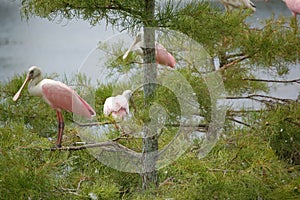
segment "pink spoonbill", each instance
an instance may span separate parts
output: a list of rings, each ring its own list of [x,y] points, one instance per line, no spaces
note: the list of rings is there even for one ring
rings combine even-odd
[[[68,86],[61,82],[49,79],[43,79],[41,69],[35,66],[31,66],[29,70],[25,80],[23,84],[13,98],[14,102],[18,99],[23,89],[27,82],[29,82],[28,87],[29,94],[33,96],[37,96],[42,98],[55,110],[56,110],[58,122],[58,136],[56,144],[57,147],[61,147],[62,138],[64,129],[64,122],[62,114],[62,110],[66,110],[75,114],[85,117],[90,119],[97,114],[90,105],[77,94],[77,92]]]
[[[291,19],[291,26],[295,28],[295,32],[296,34],[298,30],[297,19],[297,14],[300,14],[300,0],[282,0],[284,1],[291,12],[294,18],[293,19],[292,21]]]
[[[296,15],[299,14],[300,14],[300,0],[283,0],[286,4],[289,9],[292,13],[292,14],[296,19]]]
[[[174,68],[176,63],[175,59],[172,54],[171,54],[160,44],[156,42],[155,43],[155,49],[156,63],[162,65],[168,66],[172,68]],[[126,59],[130,51],[134,51],[138,54],[143,56],[143,52],[142,47],[144,47],[144,43],[143,32],[142,34],[141,32],[137,34],[134,41],[126,52],[123,56],[123,59]]]
[[[249,0],[220,0],[221,2],[225,7],[227,11],[230,11],[234,9],[235,8],[249,8],[253,11],[255,12],[256,11],[256,7],[255,7],[254,3]]]
[[[121,94],[123,95],[119,95],[112,97],[110,97],[106,99],[104,105],[103,112],[105,116],[110,116],[108,115],[112,114],[112,117],[116,119],[119,118],[123,119],[125,116],[129,114],[129,101],[132,95],[132,91],[130,90],[126,90]]]

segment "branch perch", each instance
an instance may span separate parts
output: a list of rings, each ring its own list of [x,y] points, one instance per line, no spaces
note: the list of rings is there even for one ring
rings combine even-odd
[[[280,98],[271,96],[263,95],[255,94],[251,94],[251,95],[239,97],[229,96],[224,99],[250,99],[255,100],[261,102],[265,102],[265,100],[256,99],[259,98],[269,99],[279,102],[277,103],[281,102],[285,103],[294,102],[295,102],[295,100],[289,99]]]
[[[219,67],[221,68],[217,70],[219,71],[223,71],[232,66],[248,58],[250,58],[250,56],[248,55],[243,55],[245,56],[241,56],[241,57],[234,60],[229,63],[225,64]]]
[[[244,78],[241,80],[247,81],[251,81],[264,82],[279,83],[296,83],[300,84],[300,79],[286,80],[276,80],[260,79],[248,78]]]
[[[111,141],[108,141],[104,142],[88,144],[80,146],[58,147],[60,148],[55,147],[50,149],[52,151],[74,151],[86,149],[93,148],[100,148],[103,150],[109,151],[112,152],[124,152],[133,156],[137,158],[141,157],[140,156],[138,153],[116,142]]]
[[[232,121],[240,124],[248,127],[253,128],[252,126],[242,121],[236,119],[232,117],[230,117],[226,118]]]

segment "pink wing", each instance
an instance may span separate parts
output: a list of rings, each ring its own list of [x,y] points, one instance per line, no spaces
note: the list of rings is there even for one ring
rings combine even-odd
[[[169,67],[174,68],[176,63],[175,58],[160,44],[156,44],[156,60],[158,64],[169,66]]]
[[[122,95],[117,95],[114,99],[114,103],[116,108],[118,109],[114,111],[117,111],[121,109],[125,109],[125,110],[127,113],[128,115],[129,111],[129,105],[127,99]]]
[[[74,113],[75,114],[85,117],[89,119],[90,119],[97,114],[96,113],[89,104],[80,97],[73,89],[61,82],[47,79],[46,80],[42,85],[42,87],[43,97],[48,104],[54,109],[61,110],[66,110]]]
[[[295,15],[300,14],[300,0],[285,0],[285,2],[290,11],[292,12],[293,16],[297,16]]]
[[[127,100],[124,96],[120,95],[115,96],[117,97],[111,97],[107,98],[104,105],[104,109],[103,111],[106,116],[108,116],[112,112],[114,117],[118,116],[123,117],[127,114],[129,113],[129,105]]]
[[[115,118],[120,117],[120,118],[124,118],[128,113],[126,112],[124,108],[121,108],[120,110],[116,112],[112,112],[112,116]]]

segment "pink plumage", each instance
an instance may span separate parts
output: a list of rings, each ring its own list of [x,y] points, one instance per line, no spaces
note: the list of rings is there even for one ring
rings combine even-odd
[[[64,122],[63,117],[61,111],[66,110],[89,119],[96,115],[96,113],[89,104],[85,101],[78,95],[76,91],[71,88],[63,83],[49,79],[42,79],[41,70],[37,67],[34,66],[30,68],[26,78],[23,84],[13,98],[14,102],[18,99],[23,89],[28,81],[30,81],[28,87],[29,94],[33,96],[37,96],[43,98],[52,108],[56,110],[57,114],[58,124],[58,138],[56,143],[57,147],[61,146],[62,137],[64,128]]]
[[[156,62],[158,64],[171,67],[172,68],[174,68],[176,63],[175,59],[172,54],[167,51],[165,47],[164,47],[160,44],[156,42],[155,44],[155,48]],[[139,54],[143,54],[143,50],[142,49],[144,46],[143,33],[140,32],[136,37],[134,41],[129,48],[125,53],[123,56],[123,59],[126,59],[130,51],[134,51],[138,53]]]
[[[125,116],[129,114],[129,99],[131,98],[132,92],[131,90],[125,90],[122,95],[118,95],[114,97],[110,97],[105,100],[103,111],[104,115],[107,116],[111,114],[115,119],[119,118],[123,119]]]
[[[73,89],[61,82],[48,79],[44,79],[41,83],[42,92],[43,94],[43,98],[53,109],[66,110],[73,113],[87,118],[90,119],[95,115],[95,112],[88,103],[83,100]]]
[[[295,18],[297,14],[300,14],[300,0],[284,0],[287,6],[292,13],[294,17],[295,15]]]
[[[158,43],[156,43],[156,61],[158,64],[168,66],[172,68],[176,68],[175,67],[176,62],[174,57],[160,44]]]

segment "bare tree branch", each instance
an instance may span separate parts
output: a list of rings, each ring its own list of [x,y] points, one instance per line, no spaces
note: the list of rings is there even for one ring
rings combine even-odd
[[[56,191],[57,190],[61,192],[67,193],[78,196],[82,196],[79,194],[80,187],[82,183],[83,182],[87,180],[87,177],[84,177],[80,179],[77,185],[77,188],[76,189],[64,188],[63,187],[59,188],[56,187]]]
[[[227,113],[228,116],[242,116],[246,114],[253,113],[261,112],[261,110],[248,110],[244,109],[246,110],[228,110]],[[265,110],[263,111],[270,111],[267,109]]]
[[[238,97],[236,96],[229,96],[224,99],[250,99],[255,100],[261,102],[265,102],[266,100],[264,99],[267,99],[275,101],[278,103],[280,102],[284,103],[295,102],[295,100],[289,99],[287,99],[275,97],[264,95],[254,94],[250,94],[252,95]],[[256,99],[258,98],[264,98],[262,99]]]
[[[300,79],[286,80],[274,80],[260,79],[248,78],[244,78],[241,80],[250,81],[265,82],[280,83],[296,83],[300,84]]]
[[[177,123],[179,124],[165,124],[165,126],[178,127],[193,127],[204,128],[208,128],[208,124],[192,124],[194,125],[190,124],[183,124]]]
[[[80,127],[84,127],[97,126],[105,125],[110,124],[115,124],[112,122],[106,121],[102,122],[98,122],[86,123],[82,123],[72,120],[71,121]]]
[[[232,66],[248,58],[250,58],[250,56],[248,55],[243,55],[245,56],[241,56],[241,57],[234,60],[228,63],[221,66],[219,67],[221,68],[216,71],[223,71]]]
[[[237,54],[233,54],[225,55],[223,58],[227,60],[238,57],[244,56],[244,53],[235,53]]]
[[[105,122],[101,122],[85,123],[81,123],[74,121],[73,121],[75,124],[81,127],[98,126],[110,124],[111,125],[115,125],[115,123],[106,121]],[[204,128],[208,128],[208,125],[206,124],[187,124],[173,123],[171,124],[165,124],[165,126],[174,127],[181,127],[179,126],[186,127],[193,127]]]
[[[300,122],[298,122],[293,121],[293,118],[288,117],[283,120],[287,121],[288,121],[288,122],[300,127]],[[299,118],[295,118],[298,119],[300,121]]]
[[[232,117],[228,117],[227,119],[228,119],[235,122],[243,125],[248,127],[253,128],[252,126],[242,121],[236,119]]]
[[[223,172],[223,174],[226,174],[228,172],[235,172],[239,170],[235,170],[223,169],[216,169],[208,168],[208,171],[217,172]]]
[[[136,152],[116,142],[112,141],[106,141],[104,142],[88,144],[80,146],[58,147],[54,147],[49,150],[54,151],[74,151],[86,149],[93,148],[100,148],[103,150],[113,152],[124,152],[131,155],[132,156],[138,158],[141,156]]]

